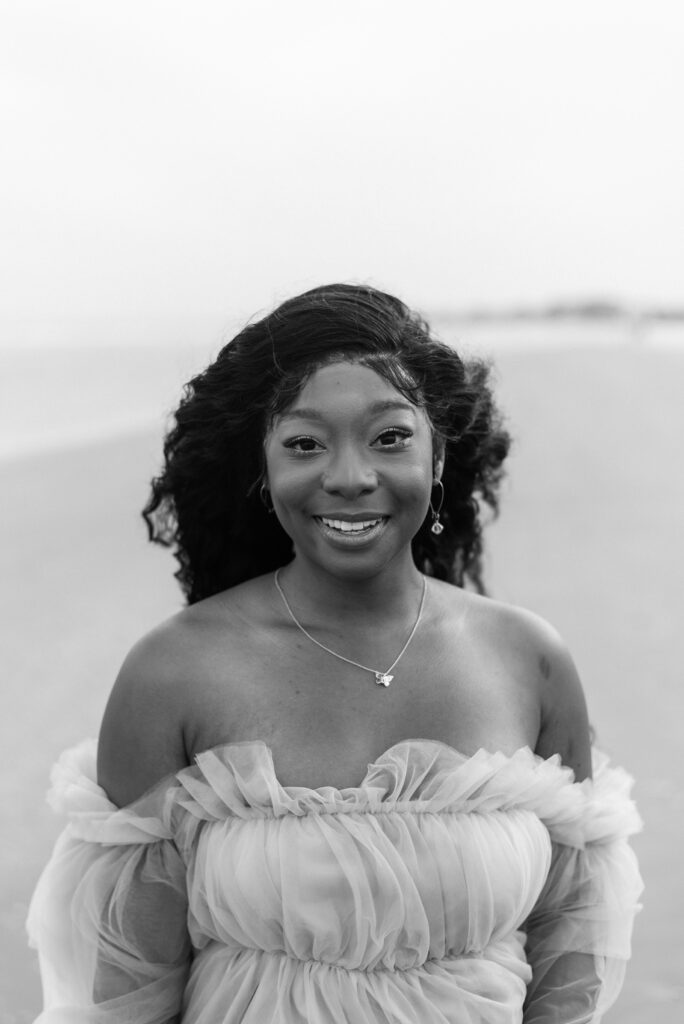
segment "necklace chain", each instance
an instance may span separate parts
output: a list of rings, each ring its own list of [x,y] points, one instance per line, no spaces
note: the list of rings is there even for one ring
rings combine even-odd
[[[378,685],[388,686],[394,677],[390,674],[402,657],[410,644],[421,620],[425,601],[427,586],[427,579],[423,574],[423,587],[417,617],[408,638],[397,657],[385,672],[378,671],[363,665],[332,650],[314,637],[299,622],[290,606],[279,582],[280,568],[274,573],[274,583],[293,622],[308,639],[322,649],[340,660],[371,673],[375,676],[375,680]]]

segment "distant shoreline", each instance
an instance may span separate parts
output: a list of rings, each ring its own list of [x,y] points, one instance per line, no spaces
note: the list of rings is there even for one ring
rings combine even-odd
[[[667,349],[684,352],[684,320],[661,320],[645,319],[639,316],[620,316],[600,318],[564,316],[556,318],[541,316],[500,317],[494,314],[478,316],[454,315],[435,315],[429,321],[436,334],[449,341],[461,338],[463,343],[485,350],[491,347],[494,358],[499,351],[540,349],[550,351],[613,347],[617,349],[636,346],[652,351]]]
[[[204,367],[213,356],[203,348],[109,347],[93,348],[0,350],[0,463],[4,464],[39,454],[67,450],[118,437],[157,431],[161,436],[182,395],[183,384]],[[525,352],[554,355],[579,351],[646,352],[652,357],[663,352],[684,354],[684,323],[652,324],[646,330],[626,329],[623,321],[611,317],[601,322],[567,318],[556,321],[463,320],[449,315],[448,320],[433,315],[431,322],[435,335],[467,355],[494,359]]]
[[[162,425],[159,420],[151,417],[129,422],[124,422],[117,424],[101,424],[90,427],[85,432],[82,428],[65,429],[60,433],[7,440],[0,439],[0,467],[32,458],[97,446],[101,444],[141,436],[147,436],[157,431],[161,437]]]

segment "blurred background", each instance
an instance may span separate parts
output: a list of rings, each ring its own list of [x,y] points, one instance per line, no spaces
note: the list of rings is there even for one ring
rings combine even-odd
[[[531,0],[466,3],[397,0],[205,2],[0,0],[0,518],[0,591],[4,713],[0,718],[4,841],[0,846],[0,1024],[29,1024],[40,1008],[39,973],[23,933],[28,898],[60,826],[43,802],[50,766],[61,749],[95,733],[122,656],[139,636],[181,605],[170,554],[147,546],[139,511],[159,462],[163,431],[183,386],[243,324],[292,294],[334,280],[366,282],[397,294],[428,317],[438,335],[465,353],[490,357],[515,443],[499,521],[489,529],[488,581],[494,595],[534,609],[557,625],[577,657],[600,746],[637,777],[635,794],[647,827],[635,843],[647,885],[625,989],[607,1023],[681,1020],[684,890],[681,868],[684,768],[678,749],[682,706],[679,625],[682,617],[684,478],[681,445],[684,429],[684,148],[682,133],[684,10],[676,0],[577,0],[570,6]]]

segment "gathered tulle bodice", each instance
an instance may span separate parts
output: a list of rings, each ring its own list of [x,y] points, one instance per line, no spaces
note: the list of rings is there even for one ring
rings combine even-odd
[[[70,815],[70,842],[89,849],[148,850],[144,871],[156,880],[164,874],[152,851],[171,846],[179,863],[187,902],[184,914],[194,954],[183,987],[183,1021],[194,1024],[223,1022],[386,1021],[478,1021],[501,1024],[519,1021],[532,972],[525,950],[525,929],[554,870],[577,877],[578,858],[622,840],[639,825],[629,794],[629,776],[596,760],[594,781],[577,784],[557,756],[544,761],[525,747],[510,756],[481,750],[469,757],[438,741],[414,739],[397,743],[370,765],[360,785],[344,789],[281,786],[269,747],[259,741],[226,744],[199,754],[194,765],[165,780],[130,807],[115,809],[94,779],[94,743],[90,740],[62,756],[53,778],[52,805]],[[609,917],[587,914],[583,933],[571,948],[593,955],[605,944],[618,959],[629,956],[629,929],[612,923],[625,912],[616,900]],[[609,866],[630,875],[632,909],[640,884],[632,862],[612,852]],[[35,932],[38,909],[31,910]]]
[[[179,776],[184,792],[177,801],[187,815],[174,832],[188,867],[191,933],[197,947],[213,940],[232,950],[255,949],[354,970],[411,969],[431,959],[480,954],[484,948],[516,928],[533,907],[549,868],[551,853],[549,834],[532,809],[506,806],[505,791],[474,795],[491,771],[489,758],[471,764],[466,778],[459,781],[456,765],[465,761],[446,746],[398,744],[371,766],[361,786],[345,790],[285,788],[278,783],[269,749],[260,744],[232,745],[199,756],[197,768]]]

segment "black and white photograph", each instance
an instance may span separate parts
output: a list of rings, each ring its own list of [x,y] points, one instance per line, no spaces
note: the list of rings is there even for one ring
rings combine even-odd
[[[681,623],[684,617],[684,135],[684,8],[674,0],[465,2],[215,0],[0,0],[0,596],[2,653],[0,907],[0,1024],[680,1024],[684,1002],[684,919]]]

